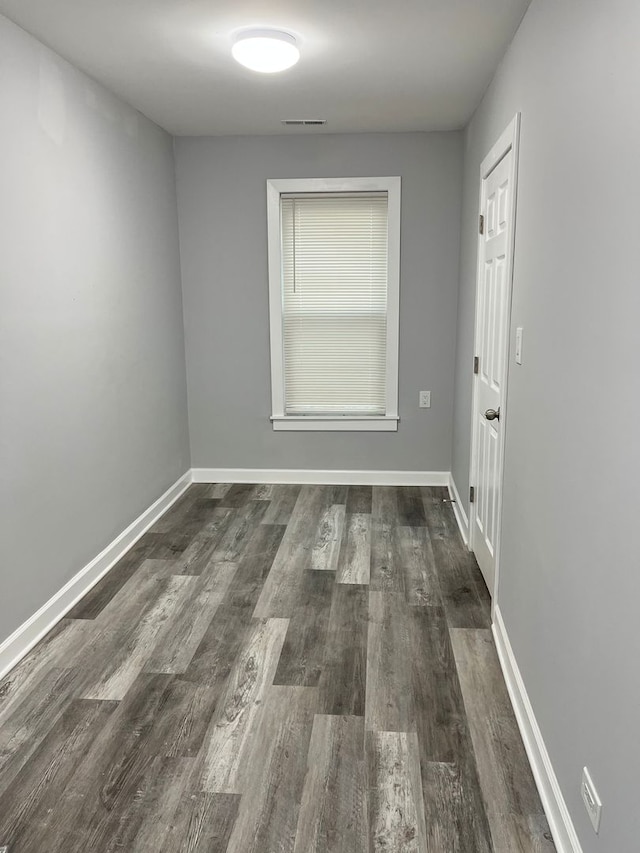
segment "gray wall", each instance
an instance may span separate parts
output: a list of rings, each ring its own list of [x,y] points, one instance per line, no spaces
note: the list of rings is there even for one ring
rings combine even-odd
[[[0,641],[12,632],[189,468],[188,432],[176,206],[171,137],[0,16],[0,419]]]
[[[195,467],[427,470],[450,470],[455,319],[457,294],[461,172],[461,138],[459,133],[292,137],[188,138],[176,140],[179,215],[183,278],[192,459]],[[399,402],[401,421],[398,433],[319,433],[273,432],[271,426],[267,259],[266,182],[268,178],[365,176],[370,175],[402,175],[402,244]],[[418,409],[418,390],[432,390],[432,409]]]
[[[462,495],[467,488],[478,186],[480,161],[516,111],[523,112],[512,326],[524,326],[524,365],[514,366],[512,340],[506,454],[502,564],[498,600],[538,721],[586,853],[631,853],[638,850],[640,831],[638,792],[640,693],[638,611],[640,572],[635,540],[640,472],[638,365],[640,361],[640,259],[640,110],[640,4],[635,0],[535,0],[466,134],[464,201],[455,419],[454,474]],[[587,764],[605,804],[600,835],[595,837],[579,796],[580,773]]]

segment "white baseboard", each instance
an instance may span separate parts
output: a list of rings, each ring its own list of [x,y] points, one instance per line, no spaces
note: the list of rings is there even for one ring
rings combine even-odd
[[[68,582],[32,616],[0,644],[0,679],[13,668],[115,564],[136,542],[170,507],[184,492],[192,482],[199,483],[219,482],[252,483],[363,485],[448,486],[450,479],[450,472],[392,471],[368,471],[277,469],[228,469],[196,468],[187,472],[100,553]]]
[[[531,704],[509,640],[499,606],[495,606],[492,628],[503,673],[525,747],[558,853],[582,853],[582,849],[557,779]]]
[[[92,588],[135,543],[169,508],[184,492],[193,481],[189,470],[88,564],[83,568],[35,613],[0,645],[0,679],[15,666],[48,631]]]
[[[450,473],[448,485],[451,498],[453,502],[452,506],[461,535],[465,545],[468,546],[469,542],[469,522],[468,517],[458,491],[452,474]]]
[[[416,471],[327,470],[293,469],[238,469],[194,468],[192,471],[194,483],[263,483],[288,484],[349,485],[429,486],[447,486],[449,482],[449,472],[443,471],[430,472]]]

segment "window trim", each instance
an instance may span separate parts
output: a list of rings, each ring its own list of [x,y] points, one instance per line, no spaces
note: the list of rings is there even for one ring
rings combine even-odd
[[[271,420],[274,430],[291,431],[396,431],[398,420],[399,311],[401,195],[401,177],[387,177],[284,179],[267,180],[268,261],[272,410]],[[285,415],[285,408],[282,293],[281,223],[280,202],[281,195],[309,193],[356,193],[361,192],[386,192],[388,197],[387,310],[386,373],[386,400],[385,415],[358,416],[350,415]]]

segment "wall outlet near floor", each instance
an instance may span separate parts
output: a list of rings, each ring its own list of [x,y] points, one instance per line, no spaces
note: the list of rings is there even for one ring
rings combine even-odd
[[[419,408],[429,408],[431,405],[431,391],[419,391]]]
[[[581,795],[595,832],[598,833],[600,824],[602,808],[602,803],[596,789],[587,767],[584,767],[582,772],[581,789]]]

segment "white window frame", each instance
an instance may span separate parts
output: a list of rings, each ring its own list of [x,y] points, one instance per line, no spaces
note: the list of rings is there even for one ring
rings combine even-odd
[[[274,430],[293,431],[397,431],[398,417],[398,372],[401,192],[401,177],[390,177],[287,179],[267,180],[268,245],[272,407],[271,419]],[[388,257],[387,302],[386,381],[386,398],[385,415],[360,416],[348,415],[286,415],[285,407],[282,289],[281,226],[280,197],[285,194],[320,193],[341,193],[386,192],[388,199]]]

